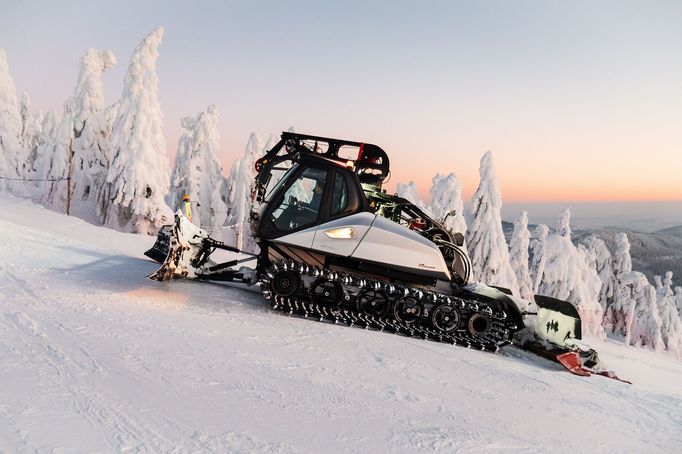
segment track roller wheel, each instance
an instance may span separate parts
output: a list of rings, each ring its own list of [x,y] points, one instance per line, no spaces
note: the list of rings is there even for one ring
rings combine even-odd
[[[297,291],[300,285],[299,275],[295,272],[290,270],[281,270],[275,273],[271,281],[271,289],[276,294],[283,297],[288,297],[294,295]]]
[[[424,304],[416,298],[407,296],[409,297],[403,297],[398,300],[393,307],[393,314],[396,319],[397,320],[408,325],[415,323],[419,320],[424,312]]]
[[[468,330],[471,335],[476,336],[483,336],[487,334],[491,329],[491,323],[489,318],[481,314],[473,314],[470,318],[468,322]]]
[[[382,290],[367,289],[360,291],[357,297],[357,306],[359,311],[366,314],[381,317],[385,316],[388,312],[390,307],[390,300],[388,294]]]
[[[431,322],[434,327],[440,331],[447,333],[451,333],[458,329],[461,321],[461,314],[458,308],[446,304],[442,304],[434,309],[431,314]]]
[[[323,278],[319,278],[313,282],[310,291],[311,298],[314,303],[329,307],[338,307],[343,299],[343,289],[340,283]]]

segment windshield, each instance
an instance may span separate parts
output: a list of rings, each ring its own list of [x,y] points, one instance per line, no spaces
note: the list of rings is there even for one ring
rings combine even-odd
[[[285,171],[279,170],[272,170],[272,176],[268,185],[269,187],[275,180],[276,182],[272,187],[272,189],[268,188],[266,190],[266,194],[265,201],[270,202],[273,194],[276,194],[282,186],[289,178],[291,174],[295,172],[299,165],[294,163],[294,165],[284,172]]]

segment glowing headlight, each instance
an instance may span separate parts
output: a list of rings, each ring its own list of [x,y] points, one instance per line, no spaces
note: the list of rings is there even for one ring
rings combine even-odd
[[[324,232],[328,237],[336,239],[352,239],[354,236],[354,230],[349,227],[344,227],[340,228],[326,230]]]

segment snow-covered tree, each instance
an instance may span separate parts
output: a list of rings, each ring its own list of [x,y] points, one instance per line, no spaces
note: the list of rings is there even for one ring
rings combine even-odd
[[[153,234],[163,225],[172,220],[172,212],[163,199],[169,187],[170,174],[165,141],[162,129],[162,115],[158,98],[158,79],[156,73],[157,50],[164,34],[161,27],[148,34],[137,47],[131,59],[125,79],[122,97],[118,105],[111,142],[111,162],[103,188],[98,196],[99,208],[103,223],[117,229],[132,232]]]
[[[226,201],[228,193],[222,167],[218,157],[219,146],[218,113],[216,106],[211,105],[206,110],[192,117],[186,117],[181,120],[182,127],[186,130],[180,138],[167,200],[169,206],[176,207],[186,193],[189,197],[191,202],[193,223],[204,227],[213,228],[225,225],[227,213]]]
[[[633,291],[632,286],[641,280],[640,276],[633,277],[628,274],[632,272],[632,265],[630,253],[630,245],[626,233],[619,233],[616,237],[616,247],[613,258],[613,271],[615,279],[612,300],[606,307],[603,325],[607,334],[613,334],[619,336],[626,336],[631,321],[628,321],[633,315],[635,301],[632,296]],[[627,276],[628,285],[624,284]],[[637,287],[643,287],[643,283]]]
[[[451,232],[458,232],[465,234],[467,229],[462,198],[462,187],[458,178],[453,172],[446,176],[438,174],[432,178],[432,186],[429,191],[430,199],[428,210],[436,220],[441,221],[445,219],[444,226]],[[454,215],[449,213],[454,211]],[[414,192],[416,193],[416,187]]]
[[[655,287],[651,285],[643,274],[639,272],[631,271],[621,276],[619,292],[621,300],[631,302],[625,315],[624,340],[627,344],[651,349],[655,351],[663,350],[665,346],[661,334],[661,320],[657,304],[657,297]]]
[[[665,278],[662,282],[661,288],[657,290],[657,302],[661,319],[661,334],[663,342],[668,350],[677,357],[681,357],[682,353],[682,321],[676,305],[675,297],[672,285],[673,272],[666,272]]]
[[[613,269],[617,279],[622,274],[632,271],[632,262],[630,252],[630,244],[627,235],[622,232],[616,235],[616,248],[613,259]]]
[[[62,118],[56,127],[54,121],[54,115],[50,115],[47,120],[53,123],[44,125],[45,131],[44,142],[38,149],[37,174],[42,178],[54,180],[45,182],[46,190],[41,199],[41,204],[61,212],[67,211],[67,205],[70,194],[68,181],[69,171],[69,165],[72,155],[72,148],[74,136],[73,119],[73,99],[69,98],[65,103]]]
[[[545,224],[541,224],[536,227],[535,234],[535,238],[530,243],[530,251],[531,263],[529,268],[531,279],[533,293],[537,294],[539,290],[540,285],[544,271],[545,263],[546,265],[545,244],[546,240],[549,234],[549,229]]]
[[[116,64],[116,59],[111,51],[99,51],[95,49],[88,49],[81,60],[79,74],[74,96],[74,130],[72,184],[73,204],[78,216],[88,219],[95,219],[97,195],[102,191],[107,175],[110,157],[110,135],[106,120],[103,113],[105,106],[102,83],[102,74]]]
[[[22,182],[10,180],[23,177],[18,170],[23,167],[24,154],[21,148],[21,136],[22,124],[16,90],[13,80],[10,74],[5,51],[0,48],[0,178],[0,190],[8,191],[22,194],[26,191]]]
[[[49,176],[48,172],[51,165],[56,146],[58,125],[54,110],[50,109],[46,114],[42,116],[40,128],[38,128],[39,144],[36,150],[36,155],[33,164],[35,170],[33,177],[36,181],[33,182],[33,186],[41,197],[45,194],[47,186],[47,182],[39,180],[47,179]]]
[[[231,171],[229,181],[230,186],[228,204],[229,213],[227,223],[234,228],[237,236],[236,243],[238,248],[251,252],[257,252],[259,248],[252,235],[249,225],[250,213],[253,209],[254,200],[252,196],[254,187],[256,174],[255,165],[256,160],[262,157],[264,153],[264,146],[262,141],[255,133],[251,133],[245,149],[243,158],[234,162]]]
[[[617,283],[613,268],[613,260],[611,254],[603,240],[602,240],[595,235],[591,235],[586,238],[584,242],[590,253],[590,266],[596,270],[602,283],[599,297],[599,301],[604,311],[613,300],[614,292]]]
[[[545,259],[544,269],[538,293],[574,303],[581,317],[583,332],[594,335],[603,335],[603,330],[601,324],[603,316],[603,310],[598,301],[601,284],[597,271],[589,266],[588,252],[583,246],[577,247],[571,242],[570,231],[570,212],[567,208],[563,213],[557,227],[557,234],[548,236],[545,241],[544,253]]]
[[[675,297],[676,305],[679,313],[682,315],[682,287],[678,286],[677,285],[674,289],[674,293]]]
[[[467,235],[467,246],[472,262],[472,279],[491,285],[496,285],[510,289],[514,295],[519,295],[519,290],[515,274],[511,267],[508,248],[502,228],[501,217],[502,200],[494,167],[492,155],[488,150],[482,158],[480,165],[480,183],[473,197],[472,206],[472,218]]]
[[[418,192],[416,184],[413,180],[408,183],[398,183],[396,186],[396,194],[400,197],[404,198],[426,212],[428,210],[427,206],[421,198]]]
[[[519,286],[519,295],[524,299],[528,301],[533,301],[534,295],[529,266],[529,257],[530,233],[528,229],[528,215],[527,211],[523,211],[514,224],[514,228],[510,244],[510,262],[517,278],[517,282]]]
[[[18,171],[25,179],[36,179],[36,174],[35,162],[37,157],[37,150],[42,140],[41,130],[43,115],[40,111],[35,115],[31,112],[30,103],[30,99],[27,93],[23,91],[20,103],[20,111],[22,127],[21,126],[20,144],[24,156],[22,165]]]

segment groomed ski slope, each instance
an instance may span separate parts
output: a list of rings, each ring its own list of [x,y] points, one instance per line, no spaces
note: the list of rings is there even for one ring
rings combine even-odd
[[[141,254],[154,242],[152,237],[125,234],[98,227],[42,208],[22,199],[0,200],[0,380],[0,452],[423,452],[678,452],[682,443],[682,362],[612,342],[589,341],[621,376],[634,382],[632,386],[601,377],[577,378],[556,365],[510,347],[495,355],[447,345],[287,317],[268,310],[258,294],[221,285],[182,281],[160,283],[144,279],[157,266]]]

